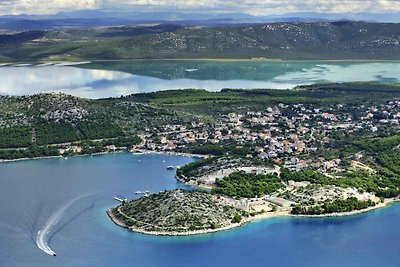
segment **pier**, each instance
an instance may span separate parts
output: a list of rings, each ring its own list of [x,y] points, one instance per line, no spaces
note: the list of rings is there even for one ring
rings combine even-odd
[[[129,201],[128,200],[128,199],[122,196],[116,196],[112,198],[114,198],[114,199],[122,203],[125,202]]]

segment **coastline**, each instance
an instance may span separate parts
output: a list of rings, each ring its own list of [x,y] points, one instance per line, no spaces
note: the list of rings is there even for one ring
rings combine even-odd
[[[130,153],[140,155],[152,154],[161,155],[180,156],[184,157],[199,158],[206,158],[210,156],[206,155],[178,152],[154,151],[150,150],[140,149],[136,149],[133,151],[122,150],[114,151],[107,151],[89,154],[83,154],[71,155],[68,157],[76,157],[93,156],[109,154],[114,153],[125,153],[123,152]],[[0,164],[3,163],[14,162],[30,160],[51,159],[52,158],[65,158],[65,156],[61,155],[57,155],[59,156],[44,156],[29,158],[6,159],[0,159]]]
[[[25,158],[11,159],[0,159],[0,163],[19,162],[18,161],[36,160],[45,159],[57,158],[61,158],[64,156],[58,155],[60,156],[45,156],[29,158]]]
[[[206,234],[219,232],[228,230],[236,228],[255,221],[267,219],[272,218],[305,218],[311,219],[322,218],[333,218],[348,217],[369,212],[375,210],[388,207],[393,203],[400,201],[400,199],[387,199],[382,203],[380,203],[372,207],[360,210],[356,210],[348,212],[338,213],[333,213],[317,215],[295,215],[291,214],[289,209],[282,209],[275,212],[268,212],[251,217],[243,218],[242,222],[223,227],[216,229],[208,229],[191,231],[183,232],[174,232],[156,231],[152,232],[146,231],[132,227],[127,226],[116,218],[110,211],[115,208],[110,208],[106,213],[111,221],[118,226],[126,229],[129,231],[147,235],[160,236],[186,236]]]
[[[1,64],[6,64],[10,65],[17,64],[46,64],[44,63],[59,64],[67,63],[69,64],[64,66],[86,65],[94,63],[109,62],[124,62],[147,61],[191,61],[226,62],[400,62],[400,59],[335,59],[293,59],[271,58],[265,58],[262,57],[258,58],[153,58],[149,59],[143,58],[121,59],[94,59],[71,61],[53,61],[49,60],[37,61],[11,62],[0,61]]]
[[[164,155],[180,156],[184,157],[199,158],[205,158],[209,157],[208,155],[196,154],[180,152],[166,151],[157,151],[142,149],[136,149],[127,152],[139,155],[151,154]]]
[[[284,62],[282,63],[289,62],[400,62],[400,59],[293,59],[271,58],[173,58],[169,59],[143,59],[121,60],[124,61],[134,61],[138,60],[145,61],[149,60],[150,61],[198,61],[221,62]],[[96,60],[90,62],[102,62]],[[112,62],[113,60],[107,61]]]
[[[9,159],[0,159],[0,164],[2,163],[6,163],[22,161],[33,160],[47,159],[58,158],[67,158],[67,157],[60,155],[58,156],[43,156],[39,157],[27,158]],[[115,153],[122,153],[125,151],[112,151],[108,152],[107,151],[103,152],[99,152],[90,154],[83,154],[71,155],[68,157],[78,157],[95,156],[108,154]]]
[[[175,152],[168,152],[156,151],[141,149],[136,149],[133,152],[125,150],[99,152],[90,154],[83,154],[71,155],[68,157],[78,157],[93,156],[110,154],[115,153],[125,153],[123,152],[130,153],[140,155],[152,154],[161,155],[180,156],[184,157],[199,158],[206,158],[210,156],[206,155],[194,154],[189,153]],[[33,160],[47,159],[56,158],[65,158],[65,156],[61,155],[57,155],[59,156],[44,156],[29,158],[6,159],[0,159],[0,164],[3,163],[16,162],[20,161]]]
[[[175,232],[157,231],[151,232],[143,230],[133,227],[129,227],[117,219],[112,213],[112,209],[114,209],[115,208],[111,208],[106,211],[107,215],[112,222],[118,226],[126,229],[129,231],[133,232],[147,235],[160,236],[186,236],[197,235],[213,233],[224,231],[239,227],[247,223],[248,222],[243,222],[235,224],[234,224],[216,229],[210,229],[198,230],[183,232]]]
[[[369,207],[365,209],[360,210],[356,210],[348,212],[338,212],[326,214],[314,215],[290,215],[293,217],[313,218],[317,218],[338,217],[345,217],[366,213],[375,210],[388,207],[389,206],[393,203],[398,202],[400,201],[400,199],[385,199],[384,203],[380,202],[374,206]]]

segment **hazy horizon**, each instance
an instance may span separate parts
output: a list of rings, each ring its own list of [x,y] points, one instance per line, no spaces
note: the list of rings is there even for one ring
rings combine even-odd
[[[144,20],[148,14],[148,19],[153,19],[154,13],[166,15],[169,20],[180,20],[187,15],[198,14],[192,19],[209,19],[227,17],[241,19],[259,17],[305,17],[327,19],[338,19],[384,21],[384,20],[400,22],[398,14],[400,10],[400,1],[392,0],[369,0],[365,1],[355,0],[327,1],[318,0],[282,1],[263,0],[259,1],[251,0],[241,1],[237,0],[231,1],[214,0],[196,1],[188,1],[178,0],[173,2],[162,0],[93,0],[75,1],[53,0],[46,1],[42,0],[8,0],[0,2],[0,16],[34,16],[55,18],[62,17],[70,18],[83,17],[127,17],[134,15],[141,14]]]

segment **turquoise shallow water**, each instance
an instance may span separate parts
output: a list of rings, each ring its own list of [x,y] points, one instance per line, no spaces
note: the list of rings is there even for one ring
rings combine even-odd
[[[143,92],[150,92],[162,90],[191,88],[218,91],[224,88],[270,88],[283,89],[292,88],[298,85],[325,82],[344,82],[365,81],[388,82],[400,82],[400,62],[328,62],[312,61],[258,62],[227,62],[205,61],[133,61],[129,62],[113,62],[97,63],[75,66],[4,66],[0,67],[0,79],[2,83],[0,94],[22,95],[43,92],[62,92],[78,96],[90,98],[101,98]]]
[[[400,266],[400,205],[396,204],[388,208],[346,218],[306,219],[277,218],[258,221],[230,231],[200,236],[184,237],[161,237],[147,236],[129,232],[116,226],[110,222],[105,213],[106,209],[116,204],[112,197],[119,194],[131,198],[136,190],[149,190],[153,192],[185,186],[175,180],[173,172],[166,170],[167,165],[182,165],[195,159],[160,155],[134,155],[126,153],[81,158],[34,160],[0,164],[0,266]],[[36,247],[33,241],[38,230],[42,228],[48,218],[69,200],[89,193],[93,194],[73,203],[66,211],[49,235],[51,248],[57,252],[57,257],[48,256]]]

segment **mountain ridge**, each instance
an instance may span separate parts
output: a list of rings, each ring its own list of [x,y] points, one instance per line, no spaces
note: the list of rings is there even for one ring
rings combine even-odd
[[[37,39],[36,35],[30,40],[12,44],[4,45],[0,55],[6,61],[49,61],[64,60],[68,61],[89,60],[121,60],[144,59],[198,59],[205,58],[240,59],[263,58],[270,59],[311,60],[366,59],[386,60],[400,59],[400,24],[386,23],[375,23],[344,21],[335,22],[299,22],[260,24],[248,26],[232,27],[173,27],[166,25],[153,31],[145,26],[137,33],[128,27],[81,30],[73,29],[69,30],[45,31],[42,38]]]

